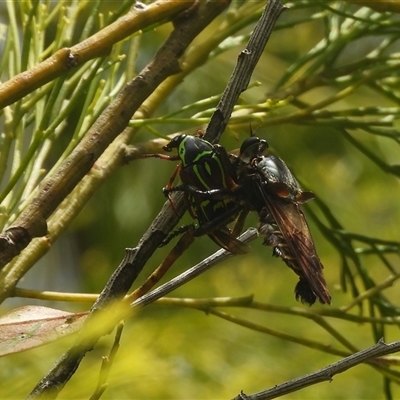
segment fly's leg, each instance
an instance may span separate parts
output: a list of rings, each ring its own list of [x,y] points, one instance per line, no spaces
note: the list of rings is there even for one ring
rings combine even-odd
[[[231,222],[232,218],[239,212],[242,206],[238,204],[220,215],[209,222],[203,223],[192,233],[196,237],[211,233],[221,227],[226,226],[228,222]]]
[[[190,231],[193,237],[199,237],[213,232],[226,225],[229,220],[236,214],[240,211],[239,217],[232,231],[232,236],[237,237],[243,229],[244,221],[248,214],[248,210],[243,210],[241,213],[240,210],[241,206],[237,205],[231,209],[209,222],[205,223],[198,227],[194,224],[183,225],[169,234],[162,242],[158,247],[163,247],[166,245],[174,238],[189,231]]]
[[[193,224],[187,224],[189,225],[184,225],[178,228],[173,231],[163,240],[159,246],[160,248],[166,246],[171,240],[180,235],[190,230],[193,232],[195,231],[195,225]]]
[[[182,192],[207,198],[215,200],[226,200],[231,199],[235,196],[231,190],[223,188],[217,189],[213,189],[205,191],[200,190],[193,186],[185,184],[183,184],[173,187],[168,187],[163,188],[163,192],[166,197],[168,197],[169,193],[174,192]]]
[[[249,209],[245,208],[241,211],[240,211],[239,215],[232,230],[232,236],[237,237],[243,231],[244,223],[248,215],[249,211]]]

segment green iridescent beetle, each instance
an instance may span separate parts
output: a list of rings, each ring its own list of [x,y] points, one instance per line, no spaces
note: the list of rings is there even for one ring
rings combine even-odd
[[[217,245],[235,254],[248,253],[251,247],[235,238],[241,231],[241,222],[232,230],[226,226],[240,216],[239,221],[243,221],[246,212],[243,206],[235,200],[233,193],[237,187],[235,171],[226,151],[222,146],[212,144],[200,137],[181,134],[173,138],[162,150],[170,152],[177,148],[177,155],[171,156],[160,154],[146,155],[150,157],[155,157],[167,160],[180,160],[181,164],[177,166],[168,184],[163,190],[164,194],[168,196],[170,192],[177,191],[184,192],[191,216],[198,221],[198,226],[193,233],[195,237],[207,234]],[[178,173],[182,184],[173,187],[173,183]]]

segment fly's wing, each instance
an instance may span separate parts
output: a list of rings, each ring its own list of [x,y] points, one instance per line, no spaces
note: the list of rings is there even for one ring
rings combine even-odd
[[[295,289],[296,298],[310,305],[314,303],[316,296],[322,304],[331,304],[331,297],[327,289],[325,280],[322,272],[323,266],[318,257],[308,225],[303,213],[297,203],[293,202],[288,202],[265,192],[265,188],[260,187],[265,203],[284,239],[283,247],[279,249],[282,257],[289,267],[293,269],[299,276],[300,280]],[[286,244],[287,249],[283,248]]]
[[[234,254],[243,254],[247,253],[251,251],[251,247],[244,243],[232,236],[227,228],[223,228],[214,231],[208,234],[208,235],[217,245]]]

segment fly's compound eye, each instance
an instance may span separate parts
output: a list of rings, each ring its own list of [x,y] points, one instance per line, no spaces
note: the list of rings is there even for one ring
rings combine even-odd
[[[267,149],[268,151],[269,146],[268,142],[266,140],[262,139],[261,138],[259,142],[258,151],[259,155],[263,154]]]
[[[264,140],[257,137],[250,137],[245,140],[242,144],[240,151],[240,158],[243,162],[247,163],[251,163],[254,159],[262,155],[262,154],[268,147],[268,143]]]
[[[254,149],[258,149],[258,145],[260,142],[260,138],[256,137],[250,137],[246,139],[245,139],[240,148],[240,154],[242,154],[250,151],[254,151]]]

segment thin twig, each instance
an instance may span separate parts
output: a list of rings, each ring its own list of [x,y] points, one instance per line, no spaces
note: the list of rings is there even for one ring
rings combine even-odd
[[[236,65],[231,77],[213,114],[205,134],[205,138],[213,143],[218,142],[228,122],[234,107],[241,93],[247,89],[253,72],[269,39],[275,25],[277,19],[285,8],[282,4],[280,0],[269,0],[260,18],[251,35],[246,47],[240,54]]]
[[[144,236],[132,255],[127,254],[128,260],[124,260],[113,275],[93,307],[92,312],[84,324],[84,328],[90,327],[93,311],[103,309],[113,299],[123,296],[155,249],[161,242],[165,236],[160,226],[171,225],[171,221],[177,222],[177,217],[171,211],[168,203],[166,203],[158,216]],[[86,352],[90,350],[105,332],[98,332],[97,336],[89,339],[85,338],[85,329],[82,329],[82,337],[74,347],[69,350],[39,383],[31,393],[30,398],[36,398],[44,395],[54,397],[59,392],[75,371]],[[206,262],[205,269],[198,271],[189,270],[189,277],[185,276],[164,285],[133,303],[134,308],[140,307],[151,302],[183,284],[189,279],[191,279],[210,267]],[[201,3],[199,7],[205,14],[208,6],[212,5],[213,14],[208,7],[209,14],[217,15],[215,11],[218,4],[223,10],[222,3]],[[270,27],[275,24],[280,12],[270,12],[268,22]],[[174,203],[177,210],[183,210],[182,196],[175,196]],[[186,25],[186,30],[190,28],[193,23],[187,17],[184,21],[178,20],[182,25]],[[249,77],[252,71],[243,67],[241,76]],[[268,4],[269,8],[280,5],[280,0],[272,0]],[[229,118],[235,103],[232,103],[227,114]],[[231,80],[230,85],[234,84],[235,80]]]
[[[232,400],[243,400],[244,398],[247,400],[270,400],[321,382],[328,381],[332,381],[334,375],[341,373],[359,364],[373,359],[382,356],[400,351],[400,341],[387,344],[381,339],[378,343],[371,347],[351,355],[320,370],[302,377],[291,380],[267,390],[249,395],[241,393]]]
[[[79,339],[76,345],[64,354],[56,364],[41,380],[29,395],[31,399],[40,397],[53,398],[57,395],[76,370],[85,354],[92,349],[100,337],[109,332],[109,327],[105,327],[103,331],[98,331],[96,337],[85,338],[85,333],[90,326],[92,317],[96,311],[103,309],[112,301],[125,295],[150,256],[151,256],[168,233],[163,231],[167,227],[177,223],[178,217],[169,211],[170,205],[165,203],[163,208],[141,240],[134,252],[128,252],[125,258],[107,283],[100,296],[92,308],[92,312],[85,322],[82,332],[83,339]],[[153,68],[158,71],[156,75],[158,80],[165,76],[165,69],[169,62],[168,58],[173,57],[175,66],[179,56],[198,33],[214,19],[227,5],[226,3],[208,3],[201,3],[197,9],[185,18],[179,19],[175,24],[175,28],[152,62],[139,76],[139,81],[146,81],[145,77]],[[124,116],[129,118],[133,114],[129,114]],[[124,96],[119,96],[119,101]],[[133,86],[128,83],[128,87]],[[179,204],[177,199],[175,204]]]
[[[165,274],[169,269],[175,262],[188,248],[192,244],[194,240],[194,236],[189,232],[185,232],[180,238],[178,242],[169,253],[157,269],[148,277],[144,283],[131,294],[129,296],[129,300],[132,301],[141,297],[149,291]]]
[[[114,101],[106,108],[71,154],[54,174],[41,183],[41,189],[36,197],[31,201],[11,227],[10,227],[0,235],[0,268],[21,252],[30,242],[32,238],[47,235],[47,220],[65,198],[91,169],[94,163],[111,143],[127,126],[132,116],[148,96],[168,77],[180,71],[178,60],[189,44],[204,27],[203,20],[193,20],[192,18],[182,19],[171,35],[157,53],[152,62],[143,69],[133,80],[126,84]],[[219,13],[221,7],[213,6],[212,11]],[[192,21],[192,26],[187,26],[181,22]]]
[[[57,208],[67,195],[80,181],[96,159],[121,130],[125,128],[134,111],[142,104],[144,99],[153,91],[161,81],[179,70],[178,59],[193,39],[204,27],[206,18],[212,19],[222,11],[227,5],[226,3],[204,3],[208,8],[209,17],[202,10],[200,14],[195,13],[177,23],[174,32],[159,51],[153,61],[132,81],[128,83],[117,98],[103,113],[71,155],[52,176],[42,183],[40,193],[36,196],[10,228],[0,235],[0,268],[4,265],[28,245],[32,237],[46,234],[46,218]],[[16,280],[15,276],[7,280],[0,271],[0,300],[5,299],[12,290]],[[164,217],[164,221],[177,221],[176,215]],[[161,234],[158,240],[162,241],[167,232]],[[195,18],[202,13],[206,15],[202,18]],[[182,22],[192,22],[189,27]],[[157,231],[161,231],[165,228],[155,227]]]
[[[140,30],[152,24],[168,19],[172,18],[184,10],[190,7],[193,0],[176,0],[172,2],[167,0],[160,0],[146,5],[139,2],[126,14],[110,25],[83,41],[70,48],[63,48],[59,50],[53,55],[44,61],[28,71],[25,71],[17,75],[8,81],[0,85],[0,109],[15,102],[39,87],[69,71],[82,65],[89,60],[97,57],[101,57],[109,53],[113,45]]]
[[[131,303],[131,307],[135,309],[143,307],[159,299],[186,283],[203,273],[218,263],[235,255],[225,250],[221,249],[195,266],[187,270],[175,278],[172,279],[154,290]],[[239,238],[240,241],[247,243],[255,239],[258,235],[256,228],[250,228],[242,234]]]
[[[117,330],[112,348],[111,348],[109,356],[104,356],[100,372],[99,377],[98,383],[94,393],[90,398],[90,400],[98,400],[102,395],[108,386],[107,381],[112,364],[115,358],[115,356],[120,346],[120,340],[124,324],[122,321],[118,326]]]

